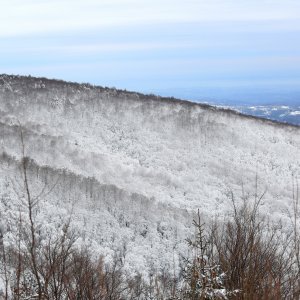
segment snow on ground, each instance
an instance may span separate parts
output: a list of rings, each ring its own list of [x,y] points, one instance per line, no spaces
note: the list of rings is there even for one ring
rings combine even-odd
[[[300,111],[294,111],[289,114],[295,116],[297,115],[300,115]]]
[[[43,198],[40,212],[37,217],[45,228],[58,228],[72,211],[72,221],[81,236],[78,243],[86,243],[97,253],[104,253],[109,258],[113,249],[123,245],[127,252],[126,267],[129,273],[136,269],[143,273],[150,269],[168,268],[171,272],[178,267],[179,254],[187,250],[183,239],[190,233],[192,215],[198,208],[207,219],[217,216],[221,218],[230,211],[230,201],[226,195],[231,190],[239,200],[242,193],[254,196],[257,182],[258,194],[267,190],[261,209],[275,220],[282,218],[287,221],[292,204],[293,181],[300,176],[300,127],[278,124],[242,115],[222,109],[218,109],[196,104],[89,86],[31,78],[3,76],[0,80],[0,150],[17,159],[21,158],[20,123],[23,127],[26,154],[33,160],[30,171],[34,194],[38,192],[45,184],[50,185],[59,182],[51,194]],[[2,190],[7,189],[6,195],[11,201],[11,207],[1,205],[1,213],[5,212],[7,221],[18,206],[19,198],[14,193],[11,183],[20,179],[16,160],[2,157],[0,175]]]

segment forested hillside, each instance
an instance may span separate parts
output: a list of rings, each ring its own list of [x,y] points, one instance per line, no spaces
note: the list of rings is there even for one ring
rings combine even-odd
[[[36,204],[33,208],[33,218],[40,241],[59,235],[66,227],[77,236],[74,246],[78,249],[87,248],[94,258],[102,256],[104,263],[112,263],[117,255],[121,262],[123,272],[129,277],[140,276],[149,282],[149,274],[177,274],[181,273],[182,257],[189,255],[189,247],[185,240],[195,232],[192,223],[198,209],[204,222],[209,224],[213,221],[221,222],[232,217],[233,203],[241,205],[246,201],[259,201],[259,211],[276,224],[283,224],[282,231],[287,233],[294,228],[290,218],[295,210],[296,189],[300,174],[300,128],[244,115],[228,110],[190,102],[94,86],[40,78],[0,75],[0,202],[1,232],[4,245],[18,245],[21,223],[30,224],[28,213],[28,194],[24,185],[25,173],[31,198]]]

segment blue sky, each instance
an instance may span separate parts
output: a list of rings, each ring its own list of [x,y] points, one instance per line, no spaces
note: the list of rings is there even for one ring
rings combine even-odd
[[[0,73],[41,76],[90,83],[94,84],[203,101],[216,100],[225,102],[230,100],[255,103],[275,102],[282,103],[300,103],[300,1],[296,0],[246,0],[187,0],[183,1],[175,0],[97,0],[74,1],[66,0],[0,0],[1,7],[0,18]]]

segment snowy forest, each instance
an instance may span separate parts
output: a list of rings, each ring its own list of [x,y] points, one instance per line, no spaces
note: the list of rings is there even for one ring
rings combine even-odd
[[[0,75],[0,299],[300,299],[300,209],[299,205],[300,143],[300,127],[242,115],[229,110],[173,99],[82,84],[40,78]]]

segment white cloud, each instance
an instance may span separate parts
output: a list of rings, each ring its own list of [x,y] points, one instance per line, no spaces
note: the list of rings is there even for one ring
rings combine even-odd
[[[2,53],[27,53],[25,52],[32,53],[34,52],[39,53],[52,53],[50,54],[59,53],[60,55],[65,54],[86,54],[86,55],[94,53],[111,53],[115,52],[122,53],[120,52],[145,51],[160,50],[177,49],[181,49],[191,47],[197,47],[198,43],[194,42],[179,43],[175,41],[171,42],[127,42],[101,43],[97,42],[93,43],[80,44],[50,45],[28,45],[30,44],[25,45],[20,49],[16,48],[12,49],[8,47],[3,46],[1,50]]]
[[[141,1],[135,0],[72,0],[51,1],[41,0],[5,0],[1,2],[0,25],[0,37],[11,36],[26,35],[42,33],[56,33],[61,31],[94,29],[106,27],[118,27],[126,25],[135,25],[169,23],[214,21],[248,21],[271,20],[288,20],[295,19],[299,20],[300,12],[300,5],[299,1],[288,0],[284,2],[277,0],[270,1],[264,0],[247,1],[217,0],[188,0],[184,1],[178,0],[145,0]]]

